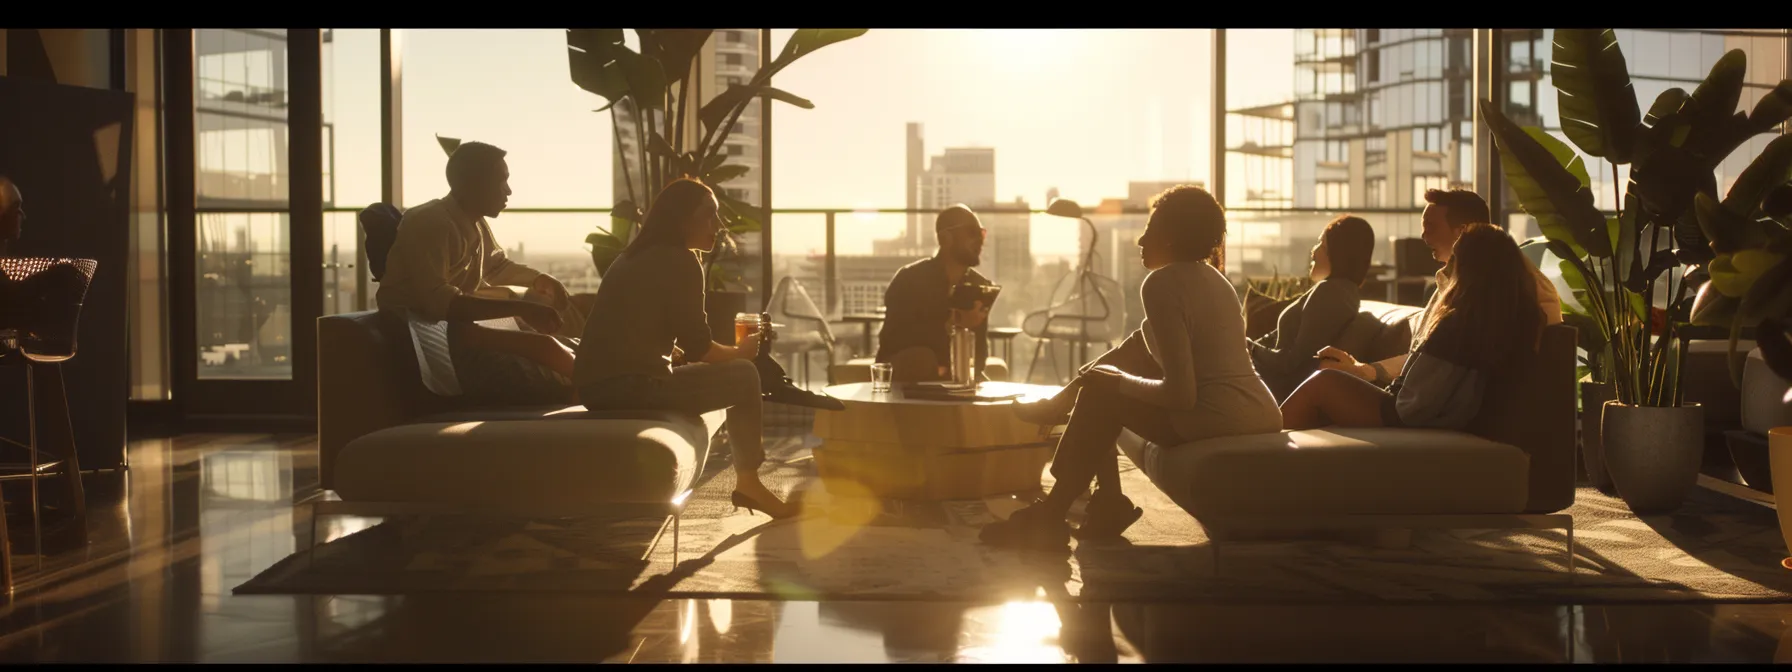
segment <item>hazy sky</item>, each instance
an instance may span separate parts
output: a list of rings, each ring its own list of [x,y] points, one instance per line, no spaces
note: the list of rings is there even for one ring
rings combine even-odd
[[[1208,180],[1210,171],[1211,30],[924,30],[876,29],[862,37],[825,48],[785,69],[774,85],[814,101],[813,111],[780,104],[774,108],[774,208],[904,207],[905,123],[921,122],[929,156],[951,146],[995,147],[997,199],[1023,198],[1041,208],[1048,187],[1087,204],[1124,195],[1130,180]],[[483,140],[508,149],[514,207],[606,207],[611,204],[611,131],[608,113],[592,113],[605,101],[576,87],[569,78],[563,30],[398,30],[403,47],[404,203],[412,206],[445,193],[444,157],[433,135]],[[336,30],[327,108],[335,127],[336,203],[358,208],[379,199],[378,30]],[[1285,99],[1293,83],[1291,30],[1229,30],[1229,108]],[[525,243],[531,251],[575,251],[596,218],[515,214],[493,222],[504,244]],[[779,218],[778,249],[819,247],[819,219]],[[1056,254],[1075,248],[1073,223],[1052,219],[1035,226],[1035,252]],[[859,248],[899,227],[900,217],[886,217],[840,233],[842,251]],[[781,49],[791,30],[773,30],[774,49]]]

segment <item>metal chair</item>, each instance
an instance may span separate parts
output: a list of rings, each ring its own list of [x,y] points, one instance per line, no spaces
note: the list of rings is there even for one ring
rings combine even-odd
[[[1050,307],[1028,314],[1023,321],[1022,332],[1035,340],[1035,350],[1025,381],[1033,382],[1041,351],[1053,342],[1064,342],[1068,344],[1099,343],[1111,348],[1114,342],[1124,338],[1124,304],[1119,283],[1111,278],[1088,272],[1074,272],[1062,278],[1053,294],[1054,300]],[[1060,383],[1064,382],[1066,372],[1058,370],[1055,355],[1051,361]],[[1074,375],[1081,362],[1071,361],[1067,373]],[[1076,353],[1074,347],[1067,354],[1067,359],[1076,360]]]
[[[48,461],[38,444],[36,377],[39,367],[53,367],[52,374],[60,376],[60,364],[74,357],[77,351],[77,329],[80,310],[98,264],[95,260],[55,258],[0,258],[0,364],[21,366],[25,373],[29,441],[24,444],[0,437],[0,444],[23,447],[29,456],[27,465],[7,465],[0,481],[30,480],[34,547],[41,572],[44,558],[42,509],[38,481],[47,472],[60,472],[68,482],[75,524],[84,524],[84,500],[76,451],[71,446],[66,456],[49,455]],[[11,544],[0,543],[0,564],[7,566],[5,589],[10,590]],[[56,401],[66,407],[66,397]],[[0,540],[8,536],[0,531]]]
[[[767,305],[772,323],[789,325],[787,330],[777,334],[777,338],[772,344],[772,353],[776,355],[800,357],[800,374],[803,388],[807,389],[811,386],[810,355],[818,350],[825,354],[830,372],[834,359],[836,340],[829,323],[829,316],[821,309],[802,285],[794,277],[784,276],[777,284]]]

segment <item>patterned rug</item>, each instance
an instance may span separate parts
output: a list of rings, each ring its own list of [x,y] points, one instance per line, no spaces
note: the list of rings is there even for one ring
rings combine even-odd
[[[977,528],[1020,507],[1013,496],[939,503],[878,502],[846,484],[814,479],[808,448],[793,440],[773,447],[768,484],[780,494],[804,489],[823,512],[784,522],[734,509],[727,499],[734,480],[724,452],[716,454],[681,522],[679,564],[674,564],[670,527],[660,519],[625,518],[531,521],[458,517],[393,519],[283,560],[235,590],[239,594],[398,594],[453,591],[582,592],[713,598],[994,601],[1037,596],[1119,602],[1158,601],[1237,603],[1491,602],[1594,603],[1686,601],[1792,601],[1792,573],[1778,564],[1787,554],[1773,509],[1701,488],[1673,515],[1638,518],[1620,501],[1583,487],[1570,511],[1576,522],[1576,581],[1570,584],[1560,531],[1489,530],[1413,531],[1410,545],[1381,545],[1348,538],[1224,542],[1217,575],[1212,547],[1201,527],[1122,458],[1123,487],[1147,513],[1120,542],[1079,544],[1068,560],[992,549],[977,543]]]

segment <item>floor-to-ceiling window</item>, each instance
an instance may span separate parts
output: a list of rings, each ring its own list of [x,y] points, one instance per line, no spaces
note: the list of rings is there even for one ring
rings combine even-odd
[[[1417,237],[1426,189],[1474,189],[1473,31],[1469,29],[1308,29],[1239,29],[1227,31],[1227,132],[1226,185],[1237,271],[1244,276],[1305,276],[1309,252],[1323,227],[1338,214],[1355,213],[1369,221],[1382,241]],[[1377,247],[1377,262],[1393,264],[1392,242]]]
[[[1748,62],[1738,109],[1747,111],[1787,76],[1786,63],[1787,36],[1785,28],[1762,29],[1694,30],[1680,29],[1615,29],[1618,43],[1625,56],[1640,108],[1646,112],[1658,96],[1672,87],[1692,92],[1727,52],[1741,49]],[[1557,108],[1559,95],[1550,79],[1553,29],[1506,29],[1498,31],[1505,61],[1505,112],[1516,124],[1541,127],[1560,140],[1573,146],[1562,132]],[[1719,193],[1723,193],[1781,129],[1760,134],[1740,146],[1716,168]],[[1617,208],[1611,165],[1588,166],[1596,205],[1607,211]],[[1524,214],[1509,189],[1502,202],[1503,216],[1518,236],[1540,236],[1533,219]],[[1616,175],[1620,185],[1627,181],[1630,169],[1619,165]]]
[[[292,377],[292,334],[288,157],[286,31],[278,29],[196,29],[194,38],[197,192],[196,309],[199,374],[200,379],[284,379]]]
[[[1073,199],[1085,209],[1097,232],[1092,271],[1113,284],[1104,297],[1112,300],[1120,330],[1142,318],[1136,294],[1143,275],[1133,242],[1142,229],[1149,198],[1173,185],[1211,183],[1211,30],[875,30],[805,57],[778,75],[774,85],[814,102],[814,110],[777,104],[773,124],[773,304],[799,289],[832,321],[838,360],[862,355],[889,280],[899,267],[935,253],[934,218],[937,210],[960,202],[979,212],[988,232],[979,270],[1004,288],[990,319],[993,327],[1025,327],[1028,316],[1050,308],[1070,294],[1089,240],[1084,223],[1041,213],[1054,198]],[[1026,374],[1034,342],[1024,333],[1013,343],[1020,376]],[[776,30],[772,47],[782,49],[792,31]]]

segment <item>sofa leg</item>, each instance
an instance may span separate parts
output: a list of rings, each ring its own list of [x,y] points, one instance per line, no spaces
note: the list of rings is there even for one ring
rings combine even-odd
[[[1574,533],[1573,527],[1569,526],[1566,530],[1566,541],[1567,569],[1569,576],[1569,581],[1571,585],[1579,583],[1576,571],[1576,559]]]

